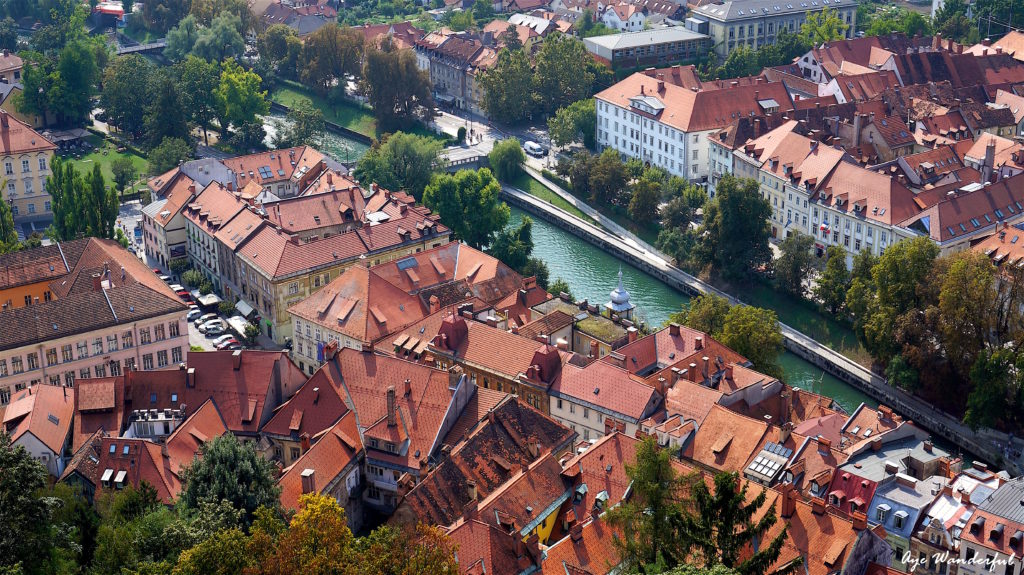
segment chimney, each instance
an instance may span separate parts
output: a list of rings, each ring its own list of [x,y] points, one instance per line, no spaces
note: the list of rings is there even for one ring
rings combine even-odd
[[[925,440],[923,443],[923,447],[926,452],[931,453],[933,452],[933,442],[930,440]]]
[[[582,533],[583,529],[583,525],[581,523],[577,523],[572,526],[570,533],[571,540],[575,543],[579,543],[583,538]]]
[[[786,422],[781,425],[779,436],[779,444],[784,444],[789,438],[794,426],[793,426],[792,422]]]
[[[186,371],[186,388],[195,388],[195,371],[196,371],[194,367],[189,367]]]
[[[394,386],[389,386],[387,389],[387,423],[388,427],[393,427],[397,425],[396,408],[395,404],[396,402],[396,394]]]
[[[860,531],[867,528],[867,518],[866,513],[859,511],[852,513],[851,517],[853,525],[854,530]]]
[[[8,112],[5,110],[0,110],[0,124],[5,132],[9,125]]]
[[[97,273],[93,273],[91,276],[93,288],[94,291],[102,291],[102,278],[101,274]]]
[[[671,323],[669,326],[669,330],[670,336],[676,337],[680,335],[680,325],[676,323]]]
[[[941,33],[937,33],[933,36],[932,45],[932,49],[937,50],[940,48],[942,39]]]
[[[825,502],[823,498],[818,497],[814,497],[811,501],[812,507],[812,513],[816,515],[823,515],[825,511]]]
[[[860,146],[861,138],[861,133],[863,117],[864,115],[860,113],[854,113],[853,140],[853,146],[856,147]]]
[[[709,356],[704,356],[701,358],[702,362],[702,375],[704,380],[707,380],[709,376]]]
[[[657,382],[656,389],[660,395],[665,396],[667,389],[666,381],[667,383],[666,377],[658,377]]]
[[[315,492],[315,469],[307,468],[301,472],[301,480],[302,494],[309,494]]]
[[[558,338],[557,342],[556,343],[557,348],[562,351],[568,351],[568,342],[563,338]]]
[[[782,421],[790,421],[792,402],[792,390],[786,386],[781,394],[782,400]]]
[[[232,358],[233,368],[236,372],[240,369],[242,356],[242,350],[236,350],[232,354]]]
[[[304,432],[300,436],[300,453],[305,454],[310,448],[310,438],[309,434]]]
[[[984,161],[982,168],[982,182],[985,183],[989,182],[994,168],[995,143],[995,139],[990,139],[986,146]]]
[[[458,385],[464,372],[461,367],[462,366],[454,365],[448,369],[449,381],[449,388],[454,390]]]
[[[412,394],[411,382],[410,378],[406,378],[404,381],[404,397],[408,397]]]
[[[467,481],[467,490],[469,501],[472,502],[477,500],[478,496],[476,481],[471,479]]]
[[[781,518],[786,519],[792,517],[795,512],[796,500],[797,499],[795,486],[791,483],[787,482],[782,484],[780,487],[782,491],[782,501]]]
[[[429,299],[429,310],[431,314],[435,313],[439,311],[441,307],[439,298],[435,295],[431,295]]]
[[[827,455],[830,453],[831,447],[831,440],[820,436],[817,438],[818,446],[818,450],[820,454]]]
[[[628,341],[630,344],[636,341],[638,337],[638,329],[632,326],[628,328],[627,327]]]
[[[697,363],[690,363],[688,367],[689,380],[692,382],[697,382]]]
[[[539,446],[539,442],[536,436],[531,435],[527,441],[527,445],[528,451],[531,457],[535,458],[539,457],[540,453]]]
[[[703,346],[704,341],[702,340],[704,340],[703,336],[697,336],[695,339],[695,351],[698,351],[703,349],[704,345]]]
[[[733,378],[733,369],[734,369],[732,364],[731,364],[727,366],[726,367],[724,371],[724,377],[727,381],[731,381]]]

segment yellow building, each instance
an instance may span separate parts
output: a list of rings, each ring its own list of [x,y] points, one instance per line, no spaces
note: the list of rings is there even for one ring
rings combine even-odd
[[[52,217],[51,198],[45,187],[47,177],[50,175],[50,164],[56,146],[27,125],[0,108],[0,160],[3,180],[2,197],[10,206],[16,221],[46,220]]]

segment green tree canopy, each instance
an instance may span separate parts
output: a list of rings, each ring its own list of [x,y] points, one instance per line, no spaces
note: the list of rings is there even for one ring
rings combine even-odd
[[[750,360],[754,365],[754,369],[771,376],[782,379],[783,375],[781,367],[778,363],[778,357],[783,351],[783,338],[778,320],[774,311],[745,305],[737,305],[730,308],[724,319],[721,334],[715,338],[725,345]]]
[[[326,95],[331,88],[339,83],[345,84],[345,75],[359,75],[364,51],[364,37],[362,32],[345,26],[329,23],[307,37],[304,42],[300,59],[302,63],[299,73],[301,80],[322,95]],[[282,60],[287,54],[287,43],[285,39]]]
[[[197,457],[182,473],[184,487],[180,495],[179,504],[186,510],[196,510],[205,502],[212,503],[227,502],[235,509],[243,512],[246,520],[251,521],[257,508],[264,506],[275,508],[278,504],[279,488],[274,484],[272,464],[255,450],[252,444],[239,442],[233,434],[227,433],[207,442],[201,447],[201,457]]]
[[[519,140],[515,138],[508,138],[495,144],[488,156],[488,162],[499,180],[504,181],[510,181],[522,173],[522,166],[525,162],[526,158]]]
[[[160,174],[165,172],[178,165],[182,161],[189,159],[192,155],[192,149],[186,141],[178,138],[167,138],[151,150],[149,156],[149,172],[155,174]]]
[[[242,20],[236,15],[225,11],[217,15],[208,26],[200,28],[192,49],[192,53],[199,57],[212,62],[218,62],[231,58],[241,57],[245,51],[245,42],[242,35],[243,29]]]
[[[532,92],[527,87],[532,83],[533,71],[525,50],[506,47],[499,52],[495,65],[480,75],[479,80],[483,90],[482,106],[491,118],[504,123],[515,123],[526,119],[531,112],[533,104]]]
[[[822,44],[844,38],[849,26],[844,23],[840,15],[836,10],[826,8],[820,12],[808,12],[806,19],[801,27],[800,35],[804,41],[812,46],[818,46]]]
[[[258,115],[265,115],[269,110],[269,104],[266,99],[267,93],[261,89],[261,78],[253,72],[245,70],[232,59],[228,59],[222,65],[220,84],[215,92],[219,102],[217,108],[223,115],[222,129],[229,125],[233,127],[240,127],[255,122]]]
[[[595,145],[596,111],[594,98],[583,99],[557,110],[556,114],[548,120],[549,133],[553,143],[559,146],[564,146],[581,140],[586,148],[593,149]]]
[[[535,58],[534,79],[535,90],[540,107],[543,111],[550,114],[574,102],[588,98],[592,95],[595,76],[589,64],[594,63],[582,41],[574,37],[557,33],[546,36]]]
[[[361,89],[366,96],[382,130],[391,130],[405,126],[414,121],[429,121],[434,116],[434,102],[428,73],[419,69],[415,55],[411,49],[399,49],[389,37],[384,37],[381,41],[367,47],[363,61]]]
[[[500,200],[500,185],[487,167],[476,170],[460,170],[455,175],[444,174],[436,177],[425,189],[422,200],[426,206],[438,213],[457,236],[471,246],[478,249],[489,244],[496,233],[504,228],[508,222],[510,215],[510,208]]]
[[[416,198],[421,199],[435,169],[442,161],[440,156],[443,146],[438,140],[417,135],[396,132],[375,143],[359,162],[354,173],[360,182],[375,183],[389,190],[404,190]]]
[[[804,296],[804,285],[814,267],[814,257],[812,251],[814,247],[814,237],[797,231],[785,237],[780,247],[782,253],[774,263],[774,271],[775,279],[780,287],[798,296]]]
[[[748,275],[756,268],[767,265],[771,260],[771,253],[768,243],[770,232],[771,205],[760,193],[757,182],[751,179],[738,179],[731,175],[725,175],[717,187],[715,198],[706,205],[703,225],[700,229],[701,240],[695,251],[694,258],[701,266],[708,266],[728,277],[743,277]]]
[[[831,314],[836,315],[844,308],[851,280],[846,261],[847,257],[846,250],[840,245],[829,246],[826,252],[827,259],[824,271],[819,275],[813,291],[814,295]]]

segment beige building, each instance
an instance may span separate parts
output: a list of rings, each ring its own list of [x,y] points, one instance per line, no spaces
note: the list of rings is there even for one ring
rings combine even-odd
[[[6,329],[0,330],[0,406],[9,403],[13,393],[39,383],[72,386],[76,379],[115,376],[128,369],[157,369],[183,362],[189,348],[184,303],[136,257],[111,240],[84,238],[0,256],[0,268],[5,271],[0,297],[4,299],[0,322]]]
[[[4,181],[1,198],[9,203],[16,221],[46,220],[52,217],[51,198],[45,187],[47,178],[50,174],[50,164],[56,146],[27,125],[0,108],[0,152]]]

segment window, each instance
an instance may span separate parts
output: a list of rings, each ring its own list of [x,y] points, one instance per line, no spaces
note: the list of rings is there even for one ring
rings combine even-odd
[[[179,323],[175,321],[168,324],[168,330],[170,337],[174,338],[175,337],[179,337],[180,331]]]
[[[575,405],[571,403],[570,402],[569,411],[572,414],[576,413],[575,412]]]
[[[32,352],[27,354],[27,360],[28,370],[34,370],[39,368],[39,360],[37,352]]]
[[[0,359],[0,377],[4,377],[8,375],[7,359]]]
[[[122,375],[121,364],[120,360],[110,360],[110,370],[111,376],[118,376]]]
[[[117,335],[111,335],[107,337],[107,345],[108,351],[112,352],[118,350],[118,339]]]
[[[181,363],[183,359],[182,354],[182,347],[178,346],[171,349],[172,361],[174,364]]]
[[[841,503],[838,496],[834,494],[830,496],[830,504],[837,506]]]
[[[10,402],[10,397],[11,393],[10,388],[0,388],[0,405],[4,405]]]
[[[26,173],[30,172],[30,164],[29,160],[25,159],[23,160],[22,161],[22,173]]]
[[[66,344],[61,347],[62,357],[63,361],[66,362],[73,361],[74,357],[72,348],[71,344]]]
[[[589,408],[585,407],[583,409],[583,417],[584,419],[588,419],[589,417]]]
[[[143,328],[139,330],[140,342],[143,345],[151,343],[151,335],[150,328]]]
[[[168,365],[168,355],[167,350],[159,350],[157,353],[157,363],[158,367],[164,367]]]
[[[294,461],[295,460],[299,458],[300,454],[300,449],[297,447],[291,447],[289,451],[290,451],[290,459]]]
[[[557,408],[560,410],[564,409],[563,408],[563,403],[562,399],[558,399],[557,402]]]
[[[127,331],[122,334],[122,347],[125,349],[129,349],[133,347],[133,335],[131,331]]]
[[[154,337],[155,341],[161,341],[166,339],[165,331],[165,327],[163,324],[159,324],[154,327]]]
[[[47,165],[46,158],[42,157],[38,159],[39,170],[41,171],[45,171],[47,169]]]
[[[101,355],[103,352],[103,343],[102,338],[98,337],[94,339],[92,347],[93,351],[93,355]]]
[[[127,370],[134,370],[136,367],[135,362],[135,358],[133,357],[129,357],[124,360],[124,368]]]
[[[975,549],[968,547],[966,550],[965,557],[967,561],[971,561],[975,556],[976,554]]]
[[[897,529],[902,529],[905,521],[908,515],[903,511],[899,511],[894,514],[894,527]]]
[[[149,370],[153,369],[153,354],[146,354],[142,356],[143,362],[143,370]]]
[[[107,373],[107,369],[105,364],[100,364],[95,367],[95,377],[100,378],[106,377]]]
[[[91,368],[82,368],[79,372],[79,378],[82,379],[87,379],[90,377],[91,373]]]
[[[8,161],[9,162],[5,162],[5,174],[8,175],[13,175],[13,167],[12,163]]]
[[[56,348],[49,348],[46,352],[46,358],[47,366],[52,366],[57,364],[58,362],[57,356],[57,352]]]

